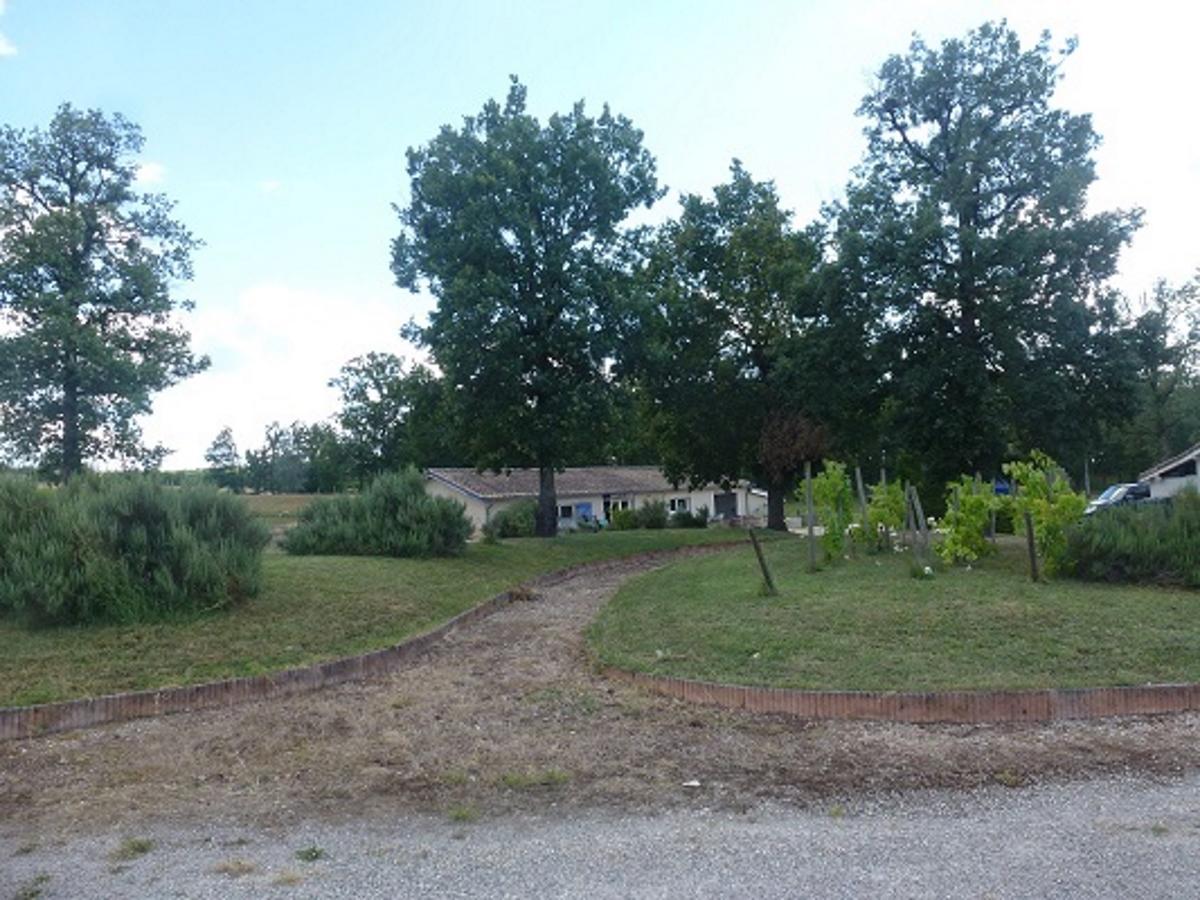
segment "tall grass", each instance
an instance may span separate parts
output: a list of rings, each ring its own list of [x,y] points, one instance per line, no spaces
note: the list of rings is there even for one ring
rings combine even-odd
[[[1200,494],[1189,491],[1175,497],[1171,502],[1101,510],[1067,532],[1066,571],[1078,577],[1091,580],[1155,583],[1200,587]]]
[[[257,593],[260,583],[260,554],[268,539],[267,529],[254,521],[237,499],[207,487],[172,488],[144,476],[95,476],[78,478],[59,489],[43,488],[27,477],[0,477],[0,614],[17,615],[40,625],[107,621],[128,623],[229,606]]]
[[[430,497],[425,491],[422,474],[411,468],[403,472],[380,476],[359,495],[316,500],[301,512],[299,524],[285,535],[283,546],[288,553],[299,555],[331,555],[417,557],[447,556],[462,552],[473,529],[462,504],[443,498]]]

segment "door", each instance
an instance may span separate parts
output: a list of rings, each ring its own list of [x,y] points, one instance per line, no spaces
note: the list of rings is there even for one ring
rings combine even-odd
[[[737,516],[737,497],[734,492],[714,493],[714,516],[718,518],[732,518]]]

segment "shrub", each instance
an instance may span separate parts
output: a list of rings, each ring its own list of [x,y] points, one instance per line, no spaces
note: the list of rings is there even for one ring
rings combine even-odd
[[[879,536],[881,545],[886,543],[888,531],[898,531],[904,527],[905,519],[905,501],[903,487],[897,480],[887,484],[880,482],[871,487],[868,508],[868,520],[870,532]]]
[[[1087,501],[1085,495],[1072,491],[1065,473],[1047,454],[1034,450],[1029,461],[1016,461],[1004,464],[1002,469],[1016,484],[1016,495],[1008,498],[1007,503],[1013,511],[1013,522],[1017,533],[1024,534],[1024,512],[1029,511],[1034,525],[1036,548],[1048,574],[1053,574],[1060,570],[1065,560],[1067,529],[1081,520]]]
[[[318,499],[302,510],[298,524],[284,537],[283,546],[287,552],[298,555],[339,555],[413,557],[446,556],[462,552],[473,529],[462,504],[448,499],[429,496],[425,491],[423,476],[410,467],[403,472],[380,476],[359,495]]]
[[[1145,582],[1200,587],[1200,494],[1190,491],[1177,496],[1170,502],[1101,510],[1067,530],[1063,571],[1083,579],[1122,582]]]
[[[645,504],[636,510],[637,527],[647,529],[663,529],[667,527],[668,521],[667,507],[663,501],[652,501]]]
[[[252,518],[243,503],[210,487],[171,488],[142,475],[77,478],[59,490],[40,488],[26,478],[0,478],[0,612],[15,614],[43,624],[144,621],[226,607],[256,594],[260,585],[260,555],[269,537],[267,528]]]
[[[998,505],[991,483],[983,484],[968,476],[963,476],[960,480],[947,485],[946,498],[947,511],[941,523],[946,533],[936,552],[947,562],[971,562],[991,552],[993,548],[986,536],[992,512]]]
[[[611,527],[615,530],[633,530],[639,528],[639,522],[637,512],[632,509],[616,509],[611,511]]]
[[[706,528],[708,524],[709,513],[707,507],[702,506],[693,513],[683,510],[671,514],[668,525],[672,528]]]
[[[813,479],[813,495],[817,518],[823,526],[822,545],[828,559],[839,559],[845,551],[846,532],[854,517],[854,500],[853,491],[844,464],[831,460],[824,460],[822,472]]]
[[[493,540],[507,538],[530,537],[535,534],[535,523],[537,502],[533,500],[521,500],[496,512],[482,528],[485,538]]]

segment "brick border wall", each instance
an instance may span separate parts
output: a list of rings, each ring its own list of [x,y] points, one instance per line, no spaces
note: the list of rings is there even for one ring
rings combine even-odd
[[[1200,709],[1200,684],[1163,684],[1127,687],[1004,691],[959,691],[908,693],[829,691],[811,691],[721,684],[645,674],[606,666],[601,671],[607,677],[680,700],[757,713],[776,713],[811,719],[876,720],[915,723],[950,723],[973,724],[1008,722],[1035,722],[1183,712]]]
[[[228,706],[265,698],[284,697],[342,683],[374,677],[405,667],[455,629],[482,619],[536,588],[550,586],[584,571],[617,564],[712,552],[743,545],[739,541],[652,551],[582,563],[539,575],[515,588],[492,597],[432,629],[380,650],[279,671],[266,675],[228,679],[193,685],[114,694],[97,697],[22,707],[0,708],[0,741],[25,738],[135,719],[216,707]]]

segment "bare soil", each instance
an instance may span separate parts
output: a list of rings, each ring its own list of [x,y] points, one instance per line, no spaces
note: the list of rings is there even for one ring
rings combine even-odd
[[[928,726],[881,723],[820,723],[715,710],[650,695],[600,678],[586,651],[582,632],[622,580],[663,561],[614,562],[540,586],[530,598],[455,633],[410,669],[377,681],[276,701],[179,715],[0,745],[0,830],[11,833],[108,829],[151,819],[227,821],[268,826],[309,818],[340,819],[391,812],[434,812],[462,820],[500,812],[587,806],[649,811],[685,806],[746,809],[766,799],[807,804],[870,793],[1073,779],[1126,770],[1165,776],[1196,770],[1200,761],[1200,716],[1186,715],[1044,725]]]

